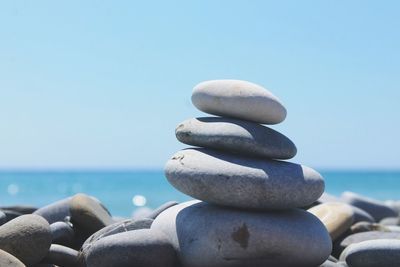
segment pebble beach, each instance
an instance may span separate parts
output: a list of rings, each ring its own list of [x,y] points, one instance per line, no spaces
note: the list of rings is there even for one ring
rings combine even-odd
[[[258,267],[328,267],[332,266],[365,267],[400,267],[400,202],[395,199],[380,200],[349,191],[334,195],[325,192],[326,186],[324,177],[314,168],[290,161],[299,152],[290,137],[296,133],[281,133],[273,129],[273,125],[284,123],[288,110],[278,97],[261,85],[239,80],[213,80],[200,83],[194,87],[191,98],[193,105],[204,113],[204,117],[190,118],[177,124],[175,131],[176,139],[187,147],[173,154],[166,162],[164,173],[169,185],[192,200],[179,202],[172,199],[155,208],[130,217],[112,213],[107,206],[96,196],[78,193],[39,207],[15,204],[0,207],[0,266],[58,267],[122,267],[126,266],[161,267]]]

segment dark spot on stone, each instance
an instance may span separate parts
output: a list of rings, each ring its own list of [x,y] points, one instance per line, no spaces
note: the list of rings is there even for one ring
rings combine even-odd
[[[231,235],[232,239],[236,242],[239,243],[240,246],[245,249],[248,247],[248,242],[250,235],[246,224],[244,222],[243,225],[236,229],[234,229],[234,231]]]
[[[184,155],[175,155],[177,156],[173,156],[172,159],[173,160],[178,160],[181,165],[185,165],[184,164],[182,161],[184,157]]]

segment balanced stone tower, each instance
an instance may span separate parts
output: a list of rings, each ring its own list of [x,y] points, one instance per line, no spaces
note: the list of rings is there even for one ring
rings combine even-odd
[[[294,157],[297,151],[292,141],[282,134],[261,124],[278,124],[286,118],[286,109],[272,93],[260,86],[249,82],[236,80],[214,80],[201,83],[194,88],[192,102],[199,110],[220,117],[208,117],[188,119],[176,127],[176,136],[179,141],[195,147],[185,149],[175,154],[166,164],[165,173],[170,183],[181,192],[197,199],[171,207],[157,217],[151,227],[165,233],[176,250],[180,263],[183,267],[228,266],[298,266],[317,267],[329,257],[332,247],[330,236],[322,223],[312,214],[299,208],[309,206],[319,198],[324,190],[324,181],[320,174],[308,167],[290,162],[282,161]]]

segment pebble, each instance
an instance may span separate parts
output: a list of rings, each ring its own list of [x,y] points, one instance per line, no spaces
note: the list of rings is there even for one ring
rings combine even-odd
[[[350,267],[400,267],[400,240],[386,239],[381,240],[372,240],[366,241],[351,245],[343,252],[341,256],[341,260],[345,260]]]
[[[351,226],[351,233],[355,233],[373,231],[377,231],[390,232],[391,230],[387,227],[383,225],[375,223],[371,223],[366,221],[363,221],[355,223]]]
[[[3,267],[25,267],[25,265],[18,259],[12,255],[3,250],[0,249],[0,266]]]
[[[13,205],[11,206],[2,206],[1,205],[0,210],[10,210],[18,212],[22,214],[31,214],[37,210],[37,207],[26,205]]]
[[[152,223],[153,223],[153,219],[141,219],[137,220],[131,219],[126,219],[128,220],[120,221],[105,227],[96,232],[87,239],[82,246],[82,251],[84,251],[90,248],[90,246],[99,240],[105,237],[119,233],[136,230],[144,229],[148,229],[150,228]]]
[[[52,238],[49,224],[45,219],[37,215],[23,215],[8,222],[0,227],[0,249],[1,249],[13,255],[27,265],[32,265],[40,262],[45,256],[52,242]]]
[[[57,244],[68,246],[72,246],[74,239],[75,234],[71,224],[67,222],[56,222],[52,224],[51,223],[50,227],[52,235],[52,243]]]
[[[71,249],[71,248],[56,244],[52,244],[46,256],[42,261],[42,263],[53,264],[62,267],[83,267],[84,265],[79,261],[78,256],[79,255],[78,251]]]
[[[354,214],[354,222],[352,223],[363,222],[368,222],[372,223],[376,221],[375,220],[368,212],[364,211],[364,210],[352,205],[349,205],[352,207]]]
[[[321,204],[310,209],[307,211],[313,214],[320,219],[327,229],[333,241],[348,230],[351,226],[353,222],[354,218],[354,213],[352,208],[348,205],[344,203],[336,202],[326,202],[328,203]]]
[[[317,266],[323,263],[330,255],[332,244],[328,233],[323,224],[314,215],[299,209],[295,209],[284,211],[258,212],[224,208],[198,201],[189,201],[172,207],[160,214],[153,223],[151,229],[159,230],[166,234],[173,245],[183,266],[188,267],[221,266],[227,267],[234,266]]]
[[[139,267],[175,267],[177,263],[176,253],[164,234],[155,230],[143,229],[114,234],[103,238],[97,241],[87,250],[83,254],[87,267],[109,267],[113,266],[124,267],[128,267],[132,266]]]
[[[341,199],[345,202],[352,205],[362,209],[369,213],[378,223],[382,219],[388,217],[395,217],[398,215],[396,211],[388,206],[383,202],[374,199],[368,198],[352,192],[345,192],[341,195]]]
[[[398,232],[389,232],[373,231],[369,231],[367,232],[362,232],[350,235],[345,238],[340,244],[342,248],[345,248],[352,244],[359,243],[365,241],[371,240],[386,239],[400,239],[400,233]]]
[[[270,128],[256,123],[233,119],[216,117],[205,117],[203,118],[195,118],[187,120],[178,125],[175,132],[177,139],[182,143],[194,146],[209,148],[226,151],[229,153],[237,153],[245,156],[256,157],[261,157],[275,159],[288,159],[292,158],[296,155],[297,151],[296,147],[292,141],[282,134]]]
[[[400,225],[400,217],[385,217],[387,218],[383,218],[379,223],[383,225],[389,225],[396,226]]]
[[[192,100],[193,104],[200,110],[207,113],[219,116],[236,118],[264,124],[276,124],[282,122],[285,118],[287,113],[285,108],[277,97],[264,88],[256,84],[250,82],[238,80],[212,80],[200,83],[193,89]]]
[[[70,207],[71,221],[74,225],[76,224],[86,230],[91,234],[110,224],[114,223],[114,222],[108,210],[96,200],[89,196],[84,194],[76,194],[70,201]]]
[[[190,148],[181,151],[175,154],[165,167],[165,174],[171,184],[180,191],[197,199],[216,204],[238,208],[245,208],[265,210],[272,209],[285,209],[310,205],[319,198],[324,190],[324,181],[320,174],[308,167],[288,162],[241,157],[230,154],[226,154],[208,149],[198,148],[200,149]]]
[[[70,216],[69,207],[71,197],[64,199],[55,202],[43,207],[36,210],[33,214],[39,215],[46,219],[49,223],[50,224],[60,221],[64,221],[66,217]]]
[[[180,204],[176,201],[168,201],[157,208],[153,211],[151,211],[153,212],[146,217],[152,219],[154,220],[159,214],[160,214],[167,209],[178,204]]]

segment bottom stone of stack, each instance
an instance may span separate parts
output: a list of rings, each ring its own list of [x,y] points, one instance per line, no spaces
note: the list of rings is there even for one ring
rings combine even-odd
[[[331,239],[325,227],[314,215],[299,209],[294,209],[283,211],[260,212],[226,208],[198,201],[190,201],[172,207],[160,214],[152,224],[152,229],[160,231],[166,235],[177,252],[179,260],[184,267],[212,266],[216,267],[243,266],[272,266],[276,267],[303,266],[311,267],[319,265],[329,258],[332,247]]]

